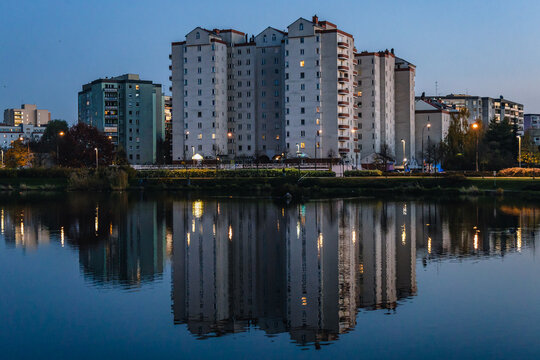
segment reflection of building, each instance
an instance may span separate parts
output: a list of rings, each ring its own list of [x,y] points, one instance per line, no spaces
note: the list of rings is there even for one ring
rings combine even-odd
[[[157,204],[153,202],[139,202],[129,209],[127,213],[115,227],[111,223],[100,224],[98,215],[96,215],[95,228],[96,233],[102,231],[101,226],[111,234],[108,240],[94,245],[89,245],[79,248],[79,258],[85,275],[95,283],[99,285],[106,285],[137,286],[145,282],[151,281],[161,276],[166,255],[165,229],[163,219],[157,219]],[[96,214],[101,210],[96,207]]]
[[[379,308],[395,308],[398,299],[416,294],[414,210],[408,212],[405,204],[353,204],[343,201],[310,203],[281,209],[266,203],[254,202],[240,203],[196,200],[192,202],[175,202],[173,206],[173,310],[175,323],[186,323],[189,331],[201,337],[216,336],[245,330],[247,326],[255,324],[269,334],[288,331],[292,339],[300,345],[334,340],[341,334],[355,328],[358,307]]]

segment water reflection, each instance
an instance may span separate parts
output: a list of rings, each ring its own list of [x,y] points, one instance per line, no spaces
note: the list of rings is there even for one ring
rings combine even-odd
[[[189,332],[202,339],[239,332],[255,327],[270,335],[288,332],[292,341],[301,345],[312,344],[318,347],[357,327],[357,315],[360,311],[381,309],[389,313],[395,312],[404,299],[417,295],[416,266],[446,259],[484,258],[503,255],[534,245],[540,213],[538,208],[488,201],[458,201],[450,203],[411,201],[337,200],[287,206],[266,201],[244,200],[192,200],[165,198],[142,198],[123,194],[107,198],[74,196],[46,201],[17,201],[0,206],[1,230],[7,245],[30,250],[51,242],[77,250],[82,275],[96,286],[135,288],[161,278],[170,260],[172,277],[172,311],[175,324],[185,324]]]

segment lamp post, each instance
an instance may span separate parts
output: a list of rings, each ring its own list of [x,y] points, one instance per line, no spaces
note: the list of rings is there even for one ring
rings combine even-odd
[[[518,157],[519,167],[521,168],[522,164],[521,166],[521,136],[519,135],[517,136],[518,140],[518,150],[519,148]]]
[[[96,158],[96,170],[98,170],[98,148],[96,147],[93,149],[95,150]]]
[[[479,170],[478,157],[479,153],[478,148],[478,141],[479,135],[477,130],[476,136],[476,172],[480,171]],[[472,129],[476,130],[480,129],[479,128],[479,124],[476,122],[472,124]]]
[[[57,166],[59,162],[59,146],[58,137],[56,142],[57,148],[57,154],[56,152],[57,158]],[[63,135],[64,137],[64,132],[62,131],[61,130],[58,134],[58,136],[62,137]]]
[[[1,159],[2,169],[4,166],[4,150],[2,149],[0,150],[1,152]]]
[[[406,141],[403,139],[401,139],[402,144],[403,148],[403,163],[404,171],[405,171],[406,155],[405,153],[406,149],[405,151],[406,145]]]
[[[425,170],[425,165],[424,148],[424,130],[427,126],[428,130],[431,126],[432,125],[428,122],[422,129],[422,172],[426,171]]]

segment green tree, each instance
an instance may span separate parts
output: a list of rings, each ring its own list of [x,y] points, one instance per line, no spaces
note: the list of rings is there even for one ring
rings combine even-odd
[[[517,161],[518,144],[516,127],[511,124],[507,118],[506,118],[501,121],[494,119],[491,121],[483,139],[482,150],[483,156],[486,160],[487,168],[490,170],[500,170],[500,169],[514,166]]]
[[[12,143],[10,148],[6,152],[4,158],[5,163],[6,167],[11,168],[17,168],[29,165],[30,163],[30,154],[28,150],[28,145],[24,144],[22,140],[17,140]]]
[[[534,138],[531,133],[531,129],[525,132],[525,133],[522,139],[522,153],[521,151],[522,162],[528,167],[535,167],[540,165],[540,151],[539,146],[535,145]]]
[[[450,170],[458,170],[473,169],[475,166],[476,142],[476,136],[481,137],[482,131],[481,127],[473,130],[469,127],[468,119],[470,115],[468,109],[462,108],[456,113],[453,112],[447,135],[441,147],[443,168]],[[476,122],[480,127],[480,122]]]

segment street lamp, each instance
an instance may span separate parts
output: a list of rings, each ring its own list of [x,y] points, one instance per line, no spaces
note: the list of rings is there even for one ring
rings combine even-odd
[[[519,135],[517,136],[518,140],[518,144],[519,154],[518,156],[519,166],[521,169],[521,136]]]
[[[476,172],[480,171],[479,170],[478,157],[478,141],[479,135],[477,131],[476,136]],[[472,124],[472,129],[474,130],[478,130],[479,128],[479,124],[476,122]]]
[[[406,141],[403,139],[401,139],[401,140],[403,147],[403,164],[404,170],[405,172],[405,168],[406,158],[405,153]]]
[[[431,124],[428,122],[422,129],[422,172],[426,171],[425,170],[425,165],[424,148],[424,130],[427,126],[429,132],[429,128],[431,127]]]
[[[57,154],[56,152],[57,158],[57,166],[59,162],[59,145],[58,138],[56,142],[57,148]],[[61,137],[64,136],[64,132],[62,131],[61,131],[57,134]]]
[[[93,149],[95,150],[96,158],[96,170],[98,170],[98,148],[96,147]]]

